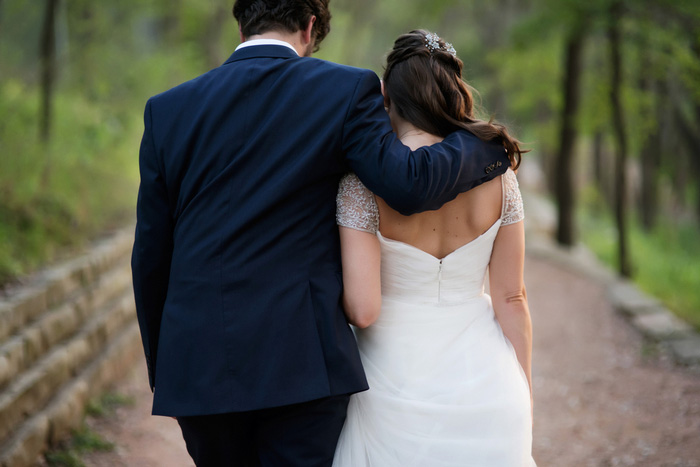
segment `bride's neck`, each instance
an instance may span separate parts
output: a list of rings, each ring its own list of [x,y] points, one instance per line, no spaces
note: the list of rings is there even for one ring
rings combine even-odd
[[[393,122],[394,130],[401,142],[412,149],[416,149],[419,147],[435,144],[443,140],[441,136],[434,135],[418,128],[410,122],[397,117]]]

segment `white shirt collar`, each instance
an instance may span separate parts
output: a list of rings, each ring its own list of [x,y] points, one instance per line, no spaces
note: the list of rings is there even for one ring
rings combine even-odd
[[[235,50],[239,50],[239,49],[251,46],[266,45],[273,45],[286,46],[292,50],[298,55],[297,51],[292,45],[287,42],[275,39],[255,39],[253,40],[249,40],[240,44]]]

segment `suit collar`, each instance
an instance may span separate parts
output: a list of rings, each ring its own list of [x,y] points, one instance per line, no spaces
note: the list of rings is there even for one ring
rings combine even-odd
[[[241,48],[233,53],[224,64],[227,64],[232,62],[254,58],[281,58],[285,59],[292,58],[300,58],[295,52],[287,47],[279,45],[256,45],[252,46]]]
[[[271,38],[259,38],[245,41],[238,45],[235,50],[251,46],[262,45],[279,45],[284,46],[297,53],[297,51],[291,43],[282,40]]]

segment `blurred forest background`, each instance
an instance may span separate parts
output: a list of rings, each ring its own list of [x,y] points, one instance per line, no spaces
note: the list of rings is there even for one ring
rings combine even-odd
[[[700,0],[331,0],[332,30],[316,57],[382,71],[383,61],[396,36],[415,28],[432,29],[454,45],[465,64],[464,78],[480,92],[484,116],[503,121],[531,150],[522,164],[541,167],[543,189],[558,208],[557,241],[564,246],[585,243],[604,261],[639,283],[644,290],[663,299],[669,307],[700,329],[700,107]],[[223,63],[238,43],[237,27],[231,14],[232,0],[117,0],[109,2],[86,0],[0,0],[0,284],[7,283],[109,228],[132,222],[138,179],[137,157],[142,128],[142,113],[147,98]]]

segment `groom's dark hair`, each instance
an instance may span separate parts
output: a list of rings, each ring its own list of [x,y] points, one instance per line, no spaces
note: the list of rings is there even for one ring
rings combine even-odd
[[[330,30],[330,22],[331,16],[328,5],[330,0],[236,0],[233,9],[233,15],[238,22],[242,33],[246,37],[271,31],[282,31],[294,33],[305,28],[313,15],[317,17],[312,32],[314,40],[314,51],[317,51],[321,42],[326,36]]]

